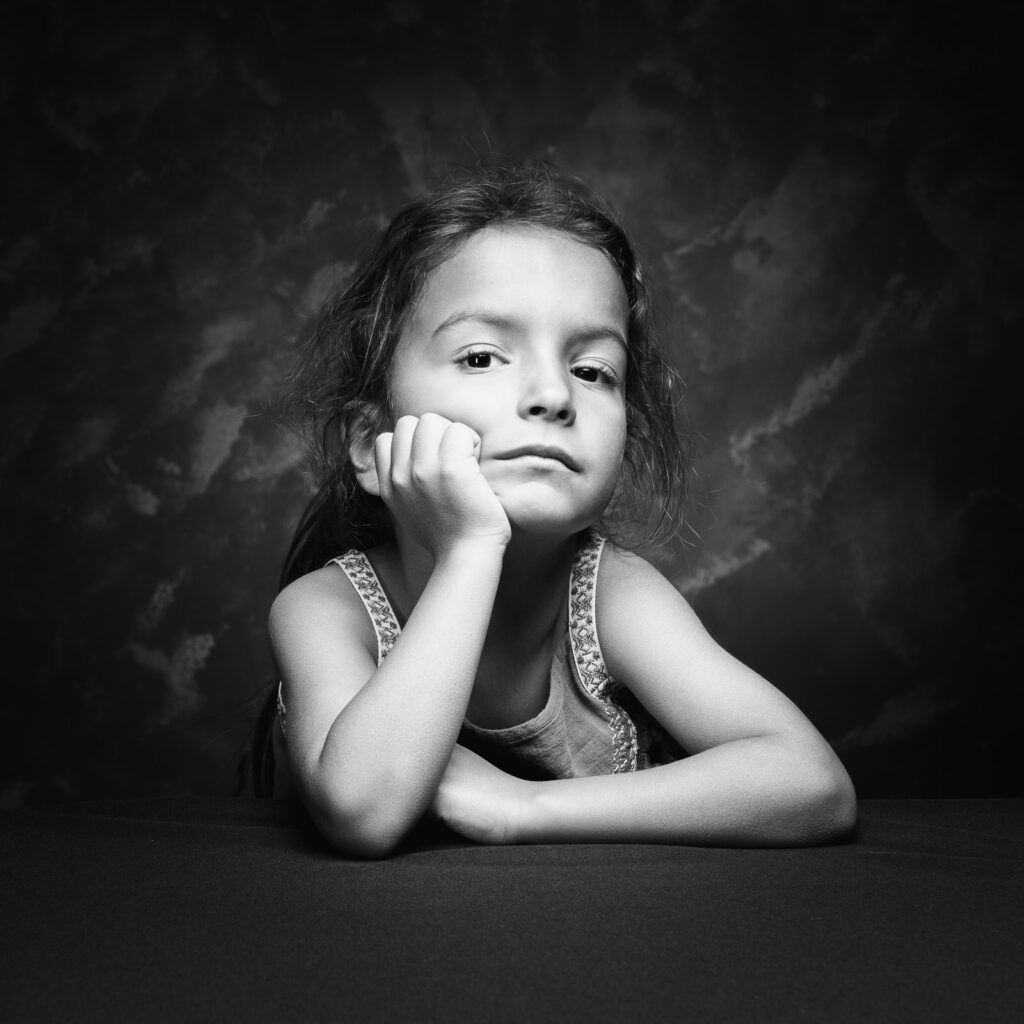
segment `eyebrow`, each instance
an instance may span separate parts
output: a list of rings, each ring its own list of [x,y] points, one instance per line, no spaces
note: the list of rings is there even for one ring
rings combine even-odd
[[[469,322],[480,323],[501,330],[513,332],[522,330],[521,322],[511,317],[487,311],[471,311],[455,312],[440,323],[432,333],[431,338],[435,338],[448,329],[462,323]],[[595,341],[607,338],[619,344],[623,349],[629,351],[626,339],[618,328],[608,324],[598,323],[581,323],[570,332],[570,340],[577,342]]]

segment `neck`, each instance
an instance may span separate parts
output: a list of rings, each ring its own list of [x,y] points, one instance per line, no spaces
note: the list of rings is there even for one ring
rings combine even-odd
[[[545,621],[550,626],[559,614],[565,599],[570,565],[578,547],[577,535],[561,536],[523,534],[514,528],[512,538],[506,553],[492,621],[497,626],[504,624],[509,628],[530,622]]]

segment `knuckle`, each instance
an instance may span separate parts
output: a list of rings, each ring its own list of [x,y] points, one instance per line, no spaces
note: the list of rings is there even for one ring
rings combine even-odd
[[[455,463],[447,461],[443,461],[439,466],[438,474],[441,480],[448,484],[456,483],[462,478],[463,472],[462,467]]]
[[[420,466],[413,466],[410,472],[410,479],[412,483],[421,486],[428,484],[432,478],[432,473],[426,467]]]
[[[479,436],[472,428],[465,424],[461,423],[452,423],[448,429],[448,433],[452,438],[474,444],[479,440]]]

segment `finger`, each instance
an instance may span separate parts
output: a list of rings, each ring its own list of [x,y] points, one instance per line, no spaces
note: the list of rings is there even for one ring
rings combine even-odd
[[[413,416],[402,416],[395,423],[391,445],[391,455],[390,472],[392,485],[406,486],[410,478],[411,446],[418,423],[418,418]]]
[[[384,432],[376,437],[374,443],[374,461],[381,497],[385,502],[389,501],[393,490],[391,480],[391,471],[393,440],[393,432]]]
[[[428,412],[419,417],[420,423],[429,425],[440,426],[442,430],[448,427],[453,421],[442,415],[432,412]]]
[[[450,466],[467,459],[479,460],[481,448],[481,437],[471,428],[464,423],[452,422],[446,429],[440,443],[439,450],[439,458],[442,466]]]
[[[451,425],[452,421],[433,413],[425,413],[420,419],[413,437],[412,464],[413,478],[422,482],[431,479],[437,475],[438,450],[445,430]]]

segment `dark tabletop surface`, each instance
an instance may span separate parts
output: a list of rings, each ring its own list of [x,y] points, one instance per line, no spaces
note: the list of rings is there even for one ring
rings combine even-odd
[[[0,817],[0,866],[3,900],[0,954],[0,1020],[78,1020],[859,1021],[1024,1021],[1024,800],[864,801],[853,841],[812,849],[756,850],[644,845],[481,847],[426,832],[387,862],[362,862],[332,855],[294,809],[270,801],[185,798],[94,803],[27,809]]]

